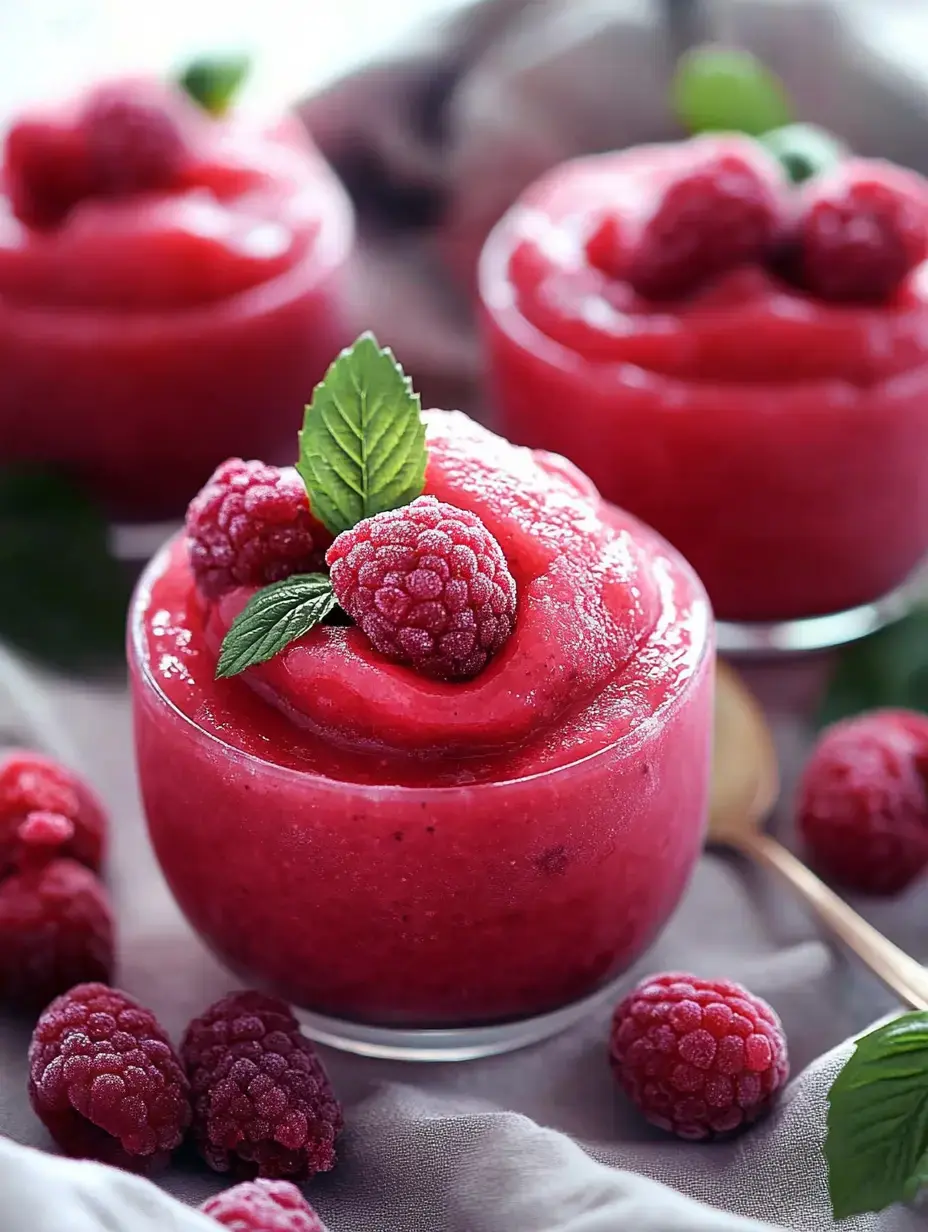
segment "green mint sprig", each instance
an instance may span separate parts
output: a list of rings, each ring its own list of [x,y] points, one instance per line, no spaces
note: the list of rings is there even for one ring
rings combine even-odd
[[[928,1180],[928,1012],[912,1012],[902,1016],[862,1037],[831,1087],[824,1150],[828,1165],[828,1188],[836,1220],[859,1214],[879,1211],[896,1202],[913,1199]]]
[[[690,133],[727,131],[759,136],[793,121],[792,109],[786,90],[779,78],[751,53],[744,50],[711,45],[691,49],[680,58],[671,85],[671,101],[677,117]]]
[[[330,614],[336,603],[329,576],[321,573],[292,576],[258,590],[230,627],[223,641],[216,669],[216,678],[221,679],[236,675],[248,667],[268,661],[293,641],[301,637]]]
[[[423,493],[427,454],[419,397],[389,349],[380,347],[373,335],[367,332],[336,358],[315,390],[299,436],[298,472],[306,485],[313,514],[335,535],[378,513],[405,506]],[[336,600],[327,573],[295,575],[257,591],[226,633],[217,663],[216,678],[226,678],[270,659],[336,611]]]
[[[250,57],[244,54],[230,54],[223,56],[206,56],[195,59],[179,75],[179,84],[191,98],[209,114],[217,118],[226,114],[249,74],[252,66]]]
[[[381,348],[372,334],[365,333],[336,359],[314,393],[299,436],[299,459],[296,466],[307,488],[313,513],[335,535],[378,513],[408,504],[423,492],[426,461],[425,433],[419,397],[389,348]]]

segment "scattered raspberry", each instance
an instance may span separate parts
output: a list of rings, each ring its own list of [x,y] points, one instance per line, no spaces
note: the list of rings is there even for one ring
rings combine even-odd
[[[91,194],[93,186],[84,132],[75,126],[44,119],[25,118],[12,125],[6,137],[4,179],[14,214],[26,225],[36,228],[49,228],[59,225],[76,204]]]
[[[516,587],[499,544],[475,514],[423,496],[407,506],[369,518],[338,536],[326,555],[336,598],[380,653],[439,679],[475,677],[512,634],[516,609]]]
[[[203,1159],[218,1172],[234,1171],[241,1176],[303,1179],[334,1167],[336,1138],[342,1127],[342,1115],[321,1062],[285,1003],[256,992],[242,992],[225,997],[188,1025],[181,1050],[193,1090],[194,1130]]]
[[[651,212],[627,255],[624,278],[638,293],[652,299],[674,298],[685,294],[724,271],[738,265],[763,259],[773,244],[780,228],[782,172],[775,160],[748,140],[710,138],[691,141],[689,161],[664,185]]]
[[[91,93],[81,111],[80,122],[85,134],[90,174],[95,191],[104,195],[124,195],[167,188],[187,162],[189,154],[184,132],[178,116],[179,102],[158,82],[133,81],[112,83],[99,87]]]
[[[777,1014],[764,1002],[733,981],[710,981],[684,974],[663,974],[644,980],[615,1010],[610,1045],[612,1068],[621,1086],[650,1122],[683,1138],[697,1140],[727,1134],[751,1123],[766,1111],[788,1078],[787,1043]]]
[[[815,867],[832,880],[868,894],[891,894],[900,891],[922,873],[928,863],[928,716],[902,710],[880,710],[842,721],[824,731],[806,766],[798,794],[797,825]]]
[[[805,190],[796,227],[796,249],[793,260],[798,280],[809,292],[826,300],[854,302],[880,302],[892,294],[912,268],[928,256],[928,192],[919,176],[877,161],[856,160],[834,174],[813,179]]]
[[[259,1179],[240,1184],[206,1201],[200,1208],[201,1212],[236,1232],[326,1232],[321,1220],[296,1186],[289,1182]]]
[[[322,564],[322,545],[331,538],[311,515],[305,487],[295,471],[235,458],[222,463],[188,507],[186,525],[190,562],[200,591],[210,599],[241,585],[262,586],[294,574],[315,570]]]
[[[0,884],[0,1001],[19,1010],[40,1010],[58,995],[84,981],[105,981],[111,977],[114,959],[113,920],[106,890],[92,871],[69,859],[54,859],[44,865],[10,876]]]
[[[86,782],[51,759],[30,751],[14,750],[0,756],[0,876],[8,874],[19,864],[21,852],[20,827],[30,813],[57,813],[73,823],[73,837],[63,845],[59,853],[99,871],[102,859],[106,820],[102,806]]]
[[[166,1163],[172,1151],[180,1144],[191,1119],[189,1086],[175,1052],[153,1014],[124,993],[99,983],[80,984],[55,1000],[39,1018],[29,1050],[29,1093],[33,1108],[58,1145],[70,1156],[95,1159],[134,1171],[148,1172]]]

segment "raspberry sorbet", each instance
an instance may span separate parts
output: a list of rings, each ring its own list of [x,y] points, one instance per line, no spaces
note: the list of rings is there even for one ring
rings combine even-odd
[[[336,593],[359,623],[321,623],[269,660],[230,679],[215,679],[219,644],[255,589],[238,585],[211,599],[196,587],[184,540],[170,541],[140,581],[131,618],[130,643],[139,771],[151,837],[173,891],[194,926],[236,973],[315,1013],[388,1028],[448,1028],[503,1023],[566,1007],[609,982],[640,954],[672,912],[701,847],[709,771],[712,639],[709,605],[694,572],[663,540],[625,513],[603,502],[587,479],[561,458],[511,445],[455,411],[425,413],[428,462],[422,499],[340,535],[327,554]],[[476,611],[484,655],[460,659],[461,633],[441,642],[448,659],[422,659],[422,627],[399,629],[394,611],[408,611],[401,585],[433,615],[444,576],[443,600],[465,629],[464,611]],[[439,552],[448,505],[458,512],[456,545]],[[472,561],[469,590],[447,572],[458,559]],[[410,574],[383,573],[384,551],[394,562],[418,560]],[[204,535],[204,507],[194,501],[187,528]]]
[[[267,127],[236,114],[214,120],[178,91],[152,80],[101,85],[69,104],[16,118],[7,135],[0,202],[0,454],[5,462],[22,460],[65,468],[118,518],[133,520],[175,516],[218,461],[231,453],[287,459],[301,404],[335,350],[346,341],[344,283],[353,230],[351,205],[336,179],[294,119]]]
[[[835,612],[874,600],[905,580],[928,548],[928,318],[923,262],[928,198],[921,178],[883,163],[850,160],[830,177],[790,190],[771,156],[746,138],[715,137],[582,159],[563,165],[535,184],[498,224],[482,254],[480,280],[493,389],[504,432],[513,439],[566,454],[590,475],[605,495],[656,527],[691,561],[704,580],[718,617],[735,621],[784,620]]]

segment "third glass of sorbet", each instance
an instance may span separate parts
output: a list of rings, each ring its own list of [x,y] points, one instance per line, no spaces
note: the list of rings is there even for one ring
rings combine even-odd
[[[606,496],[657,528],[688,558],[705,583],[720,624],[720,649],[730,635],[733,647],[777,647],[777,628],[795,631],[795,648],[811,647],[866,632],[880,617],[877,603],[907,580],[928,551],[928,307],[924,266],[914,270],[890,302],[880,305],[839,305],[814,299],[758,266],[734,269],[680,303],[653,303],[591,265],[586,240],[629,177],[680,156],[671,144],[585,158],[561,166],[536,183],[497,225],[481,254],[480,287],[491,388],[502,429],[511,439],[559,451],[587,472]],[[848,620],[806,620],[840,613]],[[891,596],[884,611],[895,612],[897,596]]]

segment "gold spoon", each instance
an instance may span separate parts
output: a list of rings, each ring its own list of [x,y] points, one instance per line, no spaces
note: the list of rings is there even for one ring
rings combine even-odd
[[[918,1010],[928,1010],[928,970],[877,931],[789,851],[760,827],[775,804],[779,790],[777,758],[768,724],[756,701],[733,670],[719,661],[717,668],[713,767],[708,842],[730,848],[783,876],[825,925],[906,1004]]]

